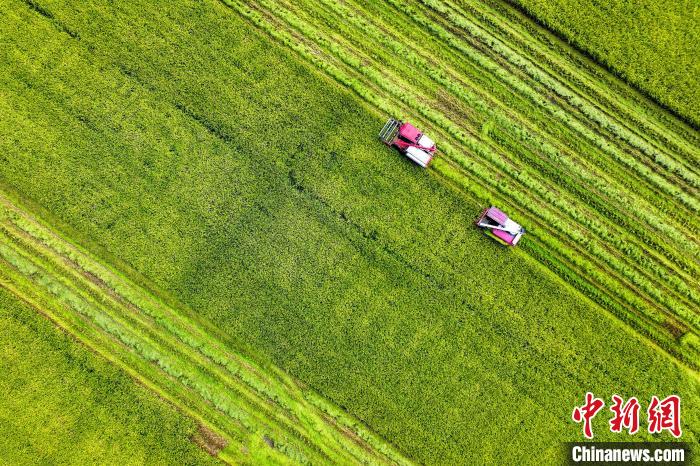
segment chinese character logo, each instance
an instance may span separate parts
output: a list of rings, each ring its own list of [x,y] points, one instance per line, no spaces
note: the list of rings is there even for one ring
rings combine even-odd
[[[676,395],[671,395],[661,401],[657,396],[652,396],[647,412],[648,418],[648,433],[653,434],[661,433],[666,430],[677,439],[682,436],[680,417],[680,397]],[[616,394],[611,397],[613,404],[609,407],[614,416],[608,422],[611,433],[620,433],[625,429],[631,436],[639,432],[641,405],[636,397],[631,397],[626,401]],[[590,391],[585,394],[585,404],[575,407],[572,413],[572,419],[577,423],[583,423],[582,429],[584,436],[588,439],[593,439],[592,420],[605,405],[603,400],[594,396]]]
[[[639,429],[639,417],[640,405],[638,401],[635,397],[631,397],[623,406],[623,399],[617,395],[612,395],[613,404],[610,408],[614,415],[614,417],[609,422],[611,432],[620,433],[624,427],[630,435],[634,435]]]
[[[659,433],[667,429],[675,438],[679,438],[682,433],[680,425],[680,398],[676,395],[672,395],[659,402],[658,397],[653,396],[648,410],[649,428],[649,433]]]
[[[585,437],[589,439],[593,438],[591,422],[598,412],[603,408],[604,404],[603,400],[595,397],[591,392],[586,392],[585,405],[575,407],[572,414],[572,418],[575,422],[579,423],[583,421],[583,432]]]

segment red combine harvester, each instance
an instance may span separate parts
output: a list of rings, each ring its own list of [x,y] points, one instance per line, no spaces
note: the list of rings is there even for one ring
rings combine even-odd
[[[509,218],[504,212],[492,206],[484,210],[476,222],[476,225],[481,228],[500,242],[508,246],[515,246],[526,231],[523,227]]]
[[[379,137],[386,145],[396,147],[400,152],[425,169],[434,157],[436,149],[435,143],[409,122],[403,122],[390,118],[379,133]],[[492,206],[484,210],[476,222],[476,225],[500,242],[508,246],[515,246],[526,231],[523,227],[509,218],[506,214],[497,208]]]
[[[434,156],[436,149],[435,143],[414,126],[407,122],[401,122],[391,117],[380,132],[379,137],[385,144],[396,147],[402,153],[419,165],[424,168],[428,166]]]

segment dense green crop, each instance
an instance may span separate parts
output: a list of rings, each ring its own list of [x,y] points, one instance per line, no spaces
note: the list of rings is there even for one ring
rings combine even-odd
[[[260,358],[261,364],[222,345],[215,330],[182,308],[173,307],[64,239],[4,196],[0,197],[0,285],[16,294],[96,353],[123,369],[138,381],[198,421],[200,426],[193,438],[211,453],[232,464],[313,463],[324,463],[332,460],[340,463],[405,464],[406,460],[362,425],[270,365]]]
[[[0,381],[0,422],[2,429],[0,440],[0,462],[13,465],[82,463],[117,464],[161,463],[166,464],[213,464],[212,458],[190,441],[196,430],[194,423],[168,406],[143,387],[136,385],[123,373],[84,348],[76,345],[71,337],[61,332],[31,308],[0,287],[0,370],[3,375]]]
[[[568,40],[590,53],[625,79],[696,125],[700,125],[700,84],[697,78],[700,73],[700,43],[697,39],[700,35],[700,6],[694,1],[665,1],[649,0],[630,2],[617,0],[601,3],[590,0],[573,2],[566,0],[549,1],[535,0],[510,0],[520,5],[545,24],[564,35]]]
[[[391,3],[387,12],[361,2],[256,2],[257,7],[236,3],[167,4],[39,1],[43,14],[11,0],[0,31],[10,47],[0,49],[0,135],[0,176],[4,183],[41,204],[74,230],[71,236],[120,258],[221,328],[235,346],[240,339],[272,356],[279,365],[340,404],[418,461],[454,463],[474,458],[515,463],[536,450],[535,462],[560,455],[560,441],[580,438],[580,427],[570,422],[571,409],[588,389],[603,397],[679,393],[684,399],[687,440],[695,441],[698,421],[698,377],[605,312],[611,311],[691,364],[698,364],[694,347],[698,291],[689,278],[697,274],[697,134],[654,106],[529,22],[504,22],[501,12],[466,3],[430,2],[430,8]],[[420,171],[378,143],[375,136],[388,113],[418,119],[436,138],[442,151],[432,170]],[[530,230],[520,249],[506,250],[478,233],[471,224],[479,209],[495,201]],[[598,417],[599,438],[617,440]],[[561,277],[601,304],[604,310],[570,288]]]
[[[270,12],[266,17],[233,0],[229,4],[380,110],[392,114],[421,114],[432,134],[443,134],[440,146],[452,165],[437,164],[436,169],[484,202],[517,203],[521,217],[529,219],[530,233],[547,247],[532,254],[556,270],[568,270],[561,275],[578,288],[694,367],[698,360],[698,292],[688,286],[697,269],[698,242],[685,232],[696,231],[698,174],[693,164],[698,156],[695,133],[631,92],[611,93],[621,86],[611,76],[590,78],[593,71],[579,65],[573,51],[549,36],[546,42],[528,29],[534,26],[512,11],[496,11],[479,3],[456,5],[436,0],[424,3],[430,8],[415,8],[396,3],[394,8],[359,4],[352,8],[326,1],[323,8],[280,2],[259,2]],[[497,20],[496,12],[516,21]],[[674,148],[659,145],[672,139]],[[683,346],[676,339],[685,334]],[[414,72],[405,73],[408,62]],[[275,24],[279,20],[289,31]]]

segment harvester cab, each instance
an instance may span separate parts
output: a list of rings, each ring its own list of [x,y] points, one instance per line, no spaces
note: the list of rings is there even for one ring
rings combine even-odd
[[[526,231],[523,227],[509,218],[504,212],[492,206],[484,210],[476,222],[476,225],[484,230],[487,234],[503,244],[510,246],[515,246]]]
[[[435,143],[427,136],[414,126],[407,122],[403,122],[390,118],[379,133],[379,137],[385,144],[395,147],[410,159],[425,169],[429,164],[434,156],[436,149]]]

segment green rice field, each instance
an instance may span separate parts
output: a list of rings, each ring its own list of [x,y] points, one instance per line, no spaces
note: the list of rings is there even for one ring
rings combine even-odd
[[[697,127],[700,123],[700,84],[697,77],[700,72],[700,43],[692,38],[700,37],[700,5],[692,1],[659,2],[654,0],[646,0],[633,2],[609,1],[602,4],[592,1],[576,2],[560,1],[516,0],[512,1],[531,13],[542,23],[551,27],[565,38],[590,54],[644,93],[651,96]]]
[[[112,411],[116,419],[130,419],[140,436],[114,424],[114,443],[101,442],[104,458],[122,442],[132,445],[136,464],[144,447],[158,442],[163,463],[209,461],[195,445],[226,463],[546,464],[561,461],[562,443],[583,438],[570,413],[589,390],[601,398],[681,395],[683,406],[683,441],[696,445],[700,436],[700,286],[700,196],[700,137],[691,112],[677,106],[661,85],[644,89],[632,78],[622,79],[542,25],[551,22],[504,1],[430,0],[411,2],[232,0],[175,3],[31,0],[1,0],[5,12],[0,25],[0,175],[0,286],[6,331],[19,326],[18,345],[40,340],[46,353],[79,353],[119,383],[79,371],[86,384],[108,399],[103,407],[89,398],[80,413]],[[437,141],[439,153],[428,170],[421,170],[376,139],[389,116],[410,120]],[[518,248],[505,248],[476,230],[473,221],[488,205],[497,205],[528,229]],[[49,361],[27,361],[5,348],[3,364],[18,374],[7,383],[16,391],[23,372],[48,370]],[[49,378],[33,388],[57,408],[78,402],[79,395],[59,396],[57,380]],[[629,437],[608,431],[606,412],[593,421],[597,440],[624,441]],[[69,427],[57,437],[80,451],[93,440]],[[47,449],[47,460],[60,461],[69,449]],[[0,409],[31,410],[31,397]],[[672,439],[641,430],[632,440]],[[78,371],[70,361],[58,363],[53,373]],[[33,442],[57,442],[37,431]],[[153,432],[159,415],[168,428]]]
[[[45,463],[73,463],[98,462],[102,464],[137,464],[146,462],[161,463],[214,464],[211,458],[191,441],[197,429],[193,422],[157,400],[151,392],[134,384],[128,377],[73,341],[71,337],[55,329],[48,320],[3,288],[0,293],[0,366],[4,375],[0,384],[3,396],[0,402],[0,418],[4,427],[0,445],[4,463],[18,465]]]

